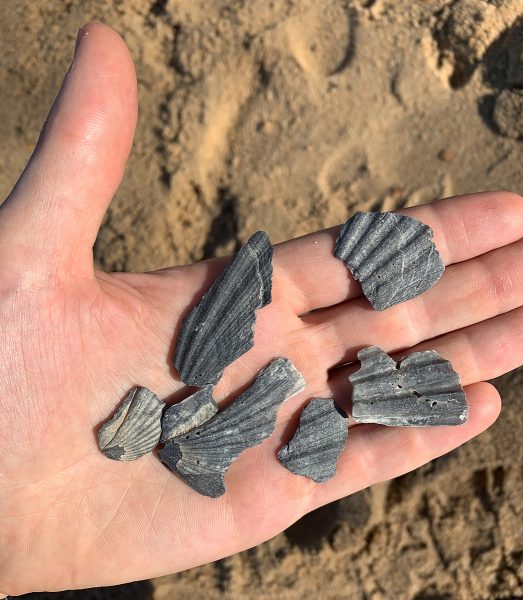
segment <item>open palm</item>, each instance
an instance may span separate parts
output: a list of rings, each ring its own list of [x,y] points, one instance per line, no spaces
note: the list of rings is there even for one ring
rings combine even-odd
[[[95,430],[134,384],[147,386],[169,401],[187,392],[170,365],[176,332],[183,317],[224,265],[218,260],[146,274],[103,274],[93,269],[92,248],[103,213],[119,183],[132,140],[136,115],[136,83],[131,58],[122,40],[107,27],[93,23],[83,30],[75,58],[30,162],[9,198],[0,209],[0,309],[2,333],[0,419],[0,590],[8,594],[112,584],[160,575],[214,560],[268,539],[310,510],[376,482],[397,476],[449,451],[487,428],[496,418],[501,404],[495,388],[483,382],[523,363],[523,199],[512,193],[488,193],[464,196],[409,210],[409,214],[430,225],[447,269],[439,283],[423,296],[380,313],[372,311],[345,266],[331,255],[337,229],[312,234],[275,247],[272,304],[258,312],[254,348],[228,367],[214,394],[219,403],[229,399],[275,356],[288,356],[306,379],[307,389],[281,406],[275,433],[261,445],[244,452],[226,474],[227,493],[218,500],[200,496],[167,470],[153,453],[129,464],[107,460],[97,448]],[[350,397],[346,363],[355,360],[358,349],[373,343],[393,352],[432,347],[452,362],[462,379],[470,407],[469,422],[456,428],[390,428],[353,424],[335,479],[320,485],[286,471],[276,459],[276,452],[290,436],[301,406],[313,396],[334,397],[342,404]]]

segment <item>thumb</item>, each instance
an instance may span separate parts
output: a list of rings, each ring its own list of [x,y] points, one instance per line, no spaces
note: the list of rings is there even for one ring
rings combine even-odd
[[[33,269],[55,272],[67,266],[92,269],[92,248],[104,213],[121,180],[133,138],[137,115],[136,80],[133,63],[127,47],[119,35],[107,26],[97,23],[90,23],[79,30],[73,61],[47,119],[33,154],[11,194],[0,208],[0,253],[11,265],[25,267],[29,259]]]

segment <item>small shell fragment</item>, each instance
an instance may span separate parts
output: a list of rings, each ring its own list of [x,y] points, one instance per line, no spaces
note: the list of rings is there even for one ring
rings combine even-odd
[[[226,492],[224,476],[230,465],[245,449],[259,444],[271,434],[275,427],[277,410],[282,402],[302,390],[306,386],[303,378],[287,358],[277,358],[262,370],[252,385],[231,404],[197,429],[192,430],[186,434],[171,441],[159,453],[161,459],[169,469],[176,473],[190,486],[200,494],[211,497],[218,497]]]
[[[171,406],[164,412],[162,420],[162,434],[160,440],[161,443],[165,443],[174,438],[180,436],[201,425],[213,417],[218,410],[218,408],[212,396],[213,386],[208,385],[180,402]]]
[[[436,351],[415,352],[397,363],[382,350],[374,345],[359,351],[358,358],[361,362],[361,368],[349,377],[353,387],[352,397],[353,415],[355,421],[362,423],[373,423],[397,426],[418,426],[459,425],[465,423],[468,417],[468,409],[465,394],[461,385],[459,375],[454,371],[450,362],[444,359]]]
[[[184,320],[177,341],[174,364],[182,379],[188,385],[201,386],[217,383],[225,367],[253,347],[254,328],[256,317],[254,312],[271,302],[272,272],[272,247],[266,232],[258,231],[248,241],[236,254],[200,301]]]
[[[432,239],[433,232],[430,227],[413,218],[392,213],[358,212],[344,224],[336,243],[334,254],[347,265],[355,279],[361,282],[363,292],[375,310],[382,310],[420,295],[434,285],[444,272],[444,265]]]
[[[110,459],[122,461],[129,461],[137,459],[149,452],[158,444],[160,438],[162,413],[166,405],[151,391],[144,387],[135,387],[129,393],[112,418],[100,427],[98,434],[98,442],[100,450]]]
[[[302,411],[298,428],[293,437],[278,453],[278,457],[283,465],[291,472],[308,477],[318,483],[324,482],[332,478],[336,473],[336,463],[346,444],[348,433],[348,424],[347,415],[337,407],[334,401],[329,399],[314,398]]]

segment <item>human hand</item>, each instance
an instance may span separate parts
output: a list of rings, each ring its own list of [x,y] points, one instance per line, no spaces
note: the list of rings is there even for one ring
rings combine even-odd
[[[430,225],[447,270],[440,281],[423,296],[381,312],[373,312],[346,268],[332,253],[337,227],[275,246],[272,304],[257,313],[255,347],[228,368],[214,393],[219,403],[253,380],[255,374],[275,356],[289,357],[307,381],[306,391],[282,404],[274,434],[260,446],[248,450],[233,463],[226,477],[227,493],[218,500],[200,496],[170,472],[152,454],[130,463],[110,462],[98,449],[95,432],[133,385],[145,385],[165,399],[185,388],[170,366],[175,336],[183,317],[225,264],[222,259],[145,274],[106,274],[93,270],[92,248],[103,214],[121,179],[134,131],[136,116],[136,82],[131,58],[122,40],[106,26],[92,23],[84,29],[78,51],[28,166],[0,211],[0,309],[3,345],[0,366],[0,590],[12,594],[113,584],[183,570],[233,553],[269,539],[310,510],[373,484],[403,474],[462,444],[491,425],[500,411],[500,397],[492,385],[483,382],[523,363],[523,200],[515,194],[493,192],[459,197],[403,211]],[[335,478],[321,485],[290,473],[278,461],[275,454],[291,435],[289,420],[296,424],[300,407],[312,397],[333,397],[343,404],[349,396],[346,362],[356,360],[356,351],[373,343],[390,352],[434,349],[451,361],[461,377],[470,407],[468,423],[456,428],[390,428],[350,423],[352,429]]]

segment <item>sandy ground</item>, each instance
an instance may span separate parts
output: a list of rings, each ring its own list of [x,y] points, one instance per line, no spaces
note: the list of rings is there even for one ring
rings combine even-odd
[[[95,248],[97,264],[106,270],[146,270],[232,252],[256,230],[264,227],[275,242],[340,222],[356,209],[390,210],[464,192],[503,188],[523,192],[523,5],[521,0],[321,0],[212,0],[99,0],[47,2],[3,0],[0,45],[0,195],[5,196],[26,162],[71,56],[77,28],[93,17],[114,26],[125,38],[137,63],[141,118],[125,181],[108,211]],[[116,588],[30,597],[182,599],[300,598],[351,599],[406,598],[420,600],[523,598],[523,465],[522,430],[523,370],[498,380],[505,404],[500,420],[492,429],[457,451],[413,473],[342,500],[313,513],[276,538],[250,551],[182,574]]]

